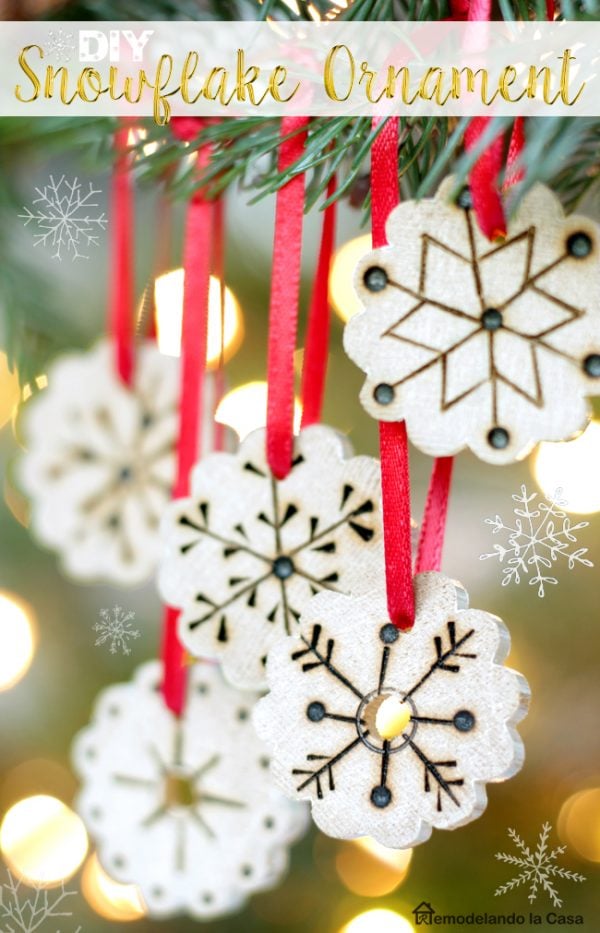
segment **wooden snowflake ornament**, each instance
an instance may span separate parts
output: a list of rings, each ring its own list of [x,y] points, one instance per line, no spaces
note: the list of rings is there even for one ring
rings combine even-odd
[[[179,634],[191,655],[222,660],[225,676],[238,687],[259,688],[265,685],[264,663],[269,649],[278,638],[293,631],[309,599],[320,591],[362,592],[373,587],[371,577],[382,574],[383,560],[381,527],[379,463],[368,457],[344,458],[347,451],[340,435],[328,428],[316,426],[304,430],[295,441],[293,468],[286,479],[275,481],[265,460],[265,430],[254,432],[244,441],[236,455],[218,453],[205,458],[193,471],[191,498],[175,502],[164,523],[167,552],[158,578],[164,601],[181,609]]]
[[[435,572],[416,576],[416,620],[412,630],[402,633],[389,622],[384,599],[373,594],[356,598],[327,593],[317,595],[306,609],[298,633],[273,647],[266,670],[271,691],[257,706],[254,719],[259,733],[273,752],[273,773],[280,787],[292,798],[311,801],[314,821],[325,833],[338,839],[370,835],[388,847],[405,848],[427,840],[433,828],[452,829],[478,817],[487,805],[485,782],[503,780],[518,771],[523,761],[523,747],[515,728],[526,712],[530,692],[524,677],[501,665],[509,650],[509,635],[500,620],[485,612],[466,608],[466,594],[448,578]]]
[[[271,782],[266,751],[252,729],[250,713],[255,696],[242,694],[225,684],[217,668],[199,664],[190,669],[187,709],[181,718],[174,717],[165,706],[160,693],[161,664],[153,661],[139,668],[132,683],[110,687],[98,698],[93,723],[78,736],[74,750],[75,765],[84,783],[77,806],[98,846],[100,860],[110,875],[123,882],[138,884],[150,915],[163,917],[183,910],[198,918],[215,917],[240,908],[251,893],[274,886],[286,871],[288,845],[303,833],[307,824],[305,808],[287,800]]]
[[[104,340],[89,352],[71,354],[56,361],[48,373],[48,388],[30,402],[24,413],[25,454],[19,466],[22,483],[32,502],[32,529],[41,542],[59,552],[66,571],[74,578],[135,585],[149,578],[156,568],[160,549],[159,519],[170,498],[174,472],[174,445],[177,426],[178,362],[161,354],[150,341],[138,348],[134,386],[129,390],[114,372],[112,346]]]
[[[586,397],[600,393],[600,227],[582,216],[565,217],[558,199],[545,187],[537,184],[521,203],[502,243],[490,243],[480,232],[473,213],[468,188],[452,203],[456,182],[449,177],[433,199],[401,203],[390,215],[386,228],[389,245],[371,252],[358,264],[355,283],[365,309],[349,321],[345,333],[345,351],[367,376],[361,395],[362,404],[373,417],[387,421],[406,420],[410,438],[417,447],[434,456],[453,455],[468,445],[481,459],[500,465],[524,457],[539,440],[566,441],[584,428],[591,413]]]

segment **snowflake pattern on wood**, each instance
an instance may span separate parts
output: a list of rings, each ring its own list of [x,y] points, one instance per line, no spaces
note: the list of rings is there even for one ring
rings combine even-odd
[[[525,197],[509,225],[507,238],[499,244],[490,243],[478,229],[467,188],[451,203],[456,183],[451,177],[442,184],[435,198],[402,203],[391,213],[386,227],[389,245],[370,253],[357,265],[356,288],[366,309],[350,320],[345,331],[345,352],[368,375],[360,397],[366,410],[379,420],[406,420],[410,438],[417,447],[434,456],[453,455],[468,445],[483,460],[501,465],[524,457],[539,440],[564,441],[583,429],[591,413],[586,397],[600,393],[600,228],[582,216],[565,217],[554,193],[539,184]]]
[[[61,261],[66,253],[73,260],[90,258],[82,251],[100,245],[100,233],[106,229],[108,221],[107,214],[99,209],[98,197],[102,192],[89,182],[86,190],[83,184],[76,178],[70,180],[63,175],[58,179],[51,175],[47,185],[35,188],[36,196],[32,201],[32,208],[24,206],[19,218],[24,220],[25,228],[30,224],[40,231],[34,235],[34,246],[50,247],[53,251],[52,258]]]
[[[538,597],[544,597],[546,585],[557,585],[558,579],[546,573],[562,558],[566,561],[569,571],[577,565],[592,567],[593,563],[584,556],[588,553],[588,548],[571,548],[577,543],[576,532],[588,526],[589,522],[583,521],[573,524],[561,507],[567,504],[562,497],[562,489],[557,489],[552,498],[535,504],[538,493],[528,493],[526,486],[522,484],[520,493],[511,497],[518,504],[514,509],[514,526],[506,525],[499,515],[485,519],[485,523],[492,526],[494,534],[506,533],[508,546],[495,543],[493,552],[480,555],[480,561],[496,557],[502,565],[506,561],[503,571],[502,585],[519,584],[522,577],[529,577],[529,585],[538,586]]]
[[[501,852],[496,854],[496,859],[521,869],[520,873],[496,889],[495,896],[506,894],[525,884],[529,885],[528,899],[531,904],[537,899],[540,889],[548,895],[555,907],[560,908],[563,903],[553,882],[558,878],[581,883],[587,879],[582,875],[563,868],[557,864],[557,858],[566,851],[566,846],[559,846],[551,850],[548,845],[548,838],[552,828],[547,821],[542,827],[536,848],[533,853],[517,832],[510,827],[508,834],[520,854],[516,855]]]
[[[132,683],[109,687],[98,699],[92,724],[76,738],[74,763],[84,783],[77,806],[98,846],[101,863],[114,879],[138,885],[150,915],[161,918],[184,910],[198,918],[216,917],[240,908],[250,894],[274,886],[286,871],[289,845],[307,829],[306,809],[285,799],[270,779],[268,754],[252,728],[250,712],[256,697],[228,687],[216,666],[199,664],[190,669],[186,710],[179,719],[166,708],[160,692],[161,665],[154,661],[139,668]]]
[[[58,888],[51,889],[15,878],[8,869],[6,873],[8,880],[0,885],[0,933],[34,933],[49,928],[46,922],[73,917],[72,911],[67,909],[67,901],[76,895],[75,891],[67,890],[63,882]],[[64,933],[81,933],[82,929],[80,925],[66,927],[61,923]],[[53,926],[53,933],[62,933],[59,929]]]
[[[466,594],[442,574],[428,573],[416,576],[416,620],[412,631],[401,632],[389,622],[384,598],[373,594],[357,598],[328,593],[315,596],[305,611],[298,634],[279,643],[270,652],[267,669],[270,692],[255,708],[255,726],[273,753],[273,773],[280,787],[292,798],[311,801],[314,821],[326,833],[339,839],[370,835],[387,847],[406,848],[427,840],[433,828],[452,829],[479,817],[487,803],[485,783],[508,778],[521,767],[524,749],[515,727],[526,713],[529,691],[523,676],[501,665],[511,644],[502,622],[484,611],[466,609]],[[397,728],[387,732],[379,720],[391,703]]]
[[[160,553],[159,520],[170,499],[175,467],[174,446],[177,427],[178,362],[160,354],[151,342],[139,346],[136,358],[135,385],[129,390],[114,372],[112,345],[104,340],[89,352],[69,355],[56,361],[48,373],[48,387],[28,403],[23,413],[26,450],[20,464],[21,481],[32,502],[32,529],[41,542],[60,553],[66,572],[81,580],[99,580],[122,584],[137,584],[152,576]]]
[[[253,433],[244,441],[236,455],[215,454],[202,460],[193,473],[191,498],[175,502],[164,522],[168,550],[158,578],[164,601],[181,609],[179,635],[191,655],[222,660],[226,677],[239,687],[259,688],[265,684],[264,663],[270,646],[280,637],[295,630],[307,601],[321,590],[350,591],[371,589],[373,576],[383,573],[379,463],[368,457],[347,457],[342,438],[332,429],[316,425],[305,430],[296,438],[292,471],[283,481],[273,479],[266,462],[264,429]]]

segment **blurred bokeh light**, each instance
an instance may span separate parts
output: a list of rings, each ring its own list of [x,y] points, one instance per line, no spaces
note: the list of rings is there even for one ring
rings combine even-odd
[[[267,383],[263,381],[253,381],[233,389],[224,396],[217,409],[215,417],[217,421],[230,427],[236,432],[241,441],[251,432],[266,425],[267,401]],[[296,398],[294,410],[294,430],[299,431],[302,411],[299,401]]]
[[[410,921],[396,912],[388,909],[374,909],[359,914],[342,927],[341,933],[413,933],[414,928]]]
[[[356,294],[353,283],[356,265],[363,256],[372,249],[371,235],[367,234],[348,241],[339,248],[335,254],[331,269],[329,285],[329,293],[330,303],[341,320],[345,322],[360,310],[362,306]]]
[[[32,883],[48,886],[56,885],[70,878],[78,869],[86,856],[88,845],[87,834],[83,823],[77,814],[61,801],[50,795],[36,795],[20,800],[7,811],[0,826],[0,849],[7,866],[17,877]]]
[[[412,856],[412,849],[402,850],[388,849],[368,836],[342,844],[336,855],[336,872],[346,888],[354,894],[365,897],[378,897],[388,894],[397,888],[407,876]]]
[[[583,433],[574,440],[564,443],[542,443],[533,459],[533,470],[536,481],[547,497],[552,497],[557,489],[562,489],[566,503],[565,510],[574,513],[590,513],[600,511],[600,484],[598,480],[598,463],[600,459],[600,421],[592,421]]]
[[[34,654],[35,640],[32,622],[32,612],[23,602],[7,592],[0,592],[0,691],[9,689],[19,682],[28,670]]]
[[[226,285],[224,291],[223,318],[223,340],[221,340],[221,285],[218,278],[211,276],[209,295],[209,316],[207,340],[207,363],[210,368],[218,365],[223,348],[224,360],[228,360],[238,349],[243,338],[243,319],[239,303],[231,290]],[[158,346],[162,353],[172,356],[179,356],[180,352],[184,286],[184,270],[180,268],[166,273],[158,277],[155,282],[156,327]]]
[[[145,916],[145,907],[138,889],[135,885],[122,884],[115,881],[106,873],[100,864],[97,855],[93,854],[88,859],[84,867],[81,880],[81,889],[88,903],[99,916],[114,922],[132,922]]]
[[[8,365],[8,361],[6,353],[0,351],[0,429],[10,420],[14,409],[19,399],[20,391],[18,374],[16,370],[11,371]]]
[[[576,850],[581,857],[593,862],[600,862],[600,786],[583,790],[569,797],[561,809],[558,824],[558,831],[561,839]]]

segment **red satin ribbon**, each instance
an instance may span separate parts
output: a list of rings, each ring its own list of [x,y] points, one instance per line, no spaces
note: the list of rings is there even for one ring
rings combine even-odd
[[[321,419],[327,370],[330,326],[329,281],[332,259],[335,247],[336,203],[334,202],[325,209],[324,214],[318,263],[309,312],[304,352],[301,396],[303,405],[302,428],[318,423]],[[336,180],[334,175],[327,186],[327,199],[334,195],[336,188]]]
[[[409,629],[414,623],[415,606],[412,573],[411,546],[410,485],[408,442],[405,423],[380,422],[379,429],[387,602],[389,618],[399,629]],[[373,143],[371,159],[372,227],[373,246],[377,248],[387,243],[385,228],[387,217],[400,200],[398,177],[398,118],[388,118]],[[382,120],[375,118],[373,128],[377,127]]]
[[[267,425],[267,459],[273,475],[278,479],[283,479],[291,469],[293,449],[294,385],[294,354],[296,345],[301,269],[301,257],[305,186],[305,172],[299,172],[277,192],[269,322],[267,378],[268,382]],[[303,156],[308,117],[290,117],[282,119],[278,165],[280,171],[285,171]],[[284,138],[294,132],[289,139]]]
[[[189,494],[189,481],[191,469],[201,453],[201,428],[203,405],[203,391],[206,368],[207,338],[211,247],[214,208],[201,189],[193,197],[188,207],[185,232],[184,261],[185,278],[182,326],[180,418],[177,452],[177,468],[174,497],[179,498]],[[187,681],[184,652],[177,634],[178,611],[167,606],[164,620],[162,653],[164,675],[162,689],[165,702],[168,708],[177,715],[181,715],[184,707]],[[210,157],[210,147],[204,146],[198,150],[196,166],[199,175],[207,165]]]
[[[133,377],[134,342],[133,219],[133,192],[128,144],[129,124],[122,120],[114,136],[117,155],[113,172],[111,190],[111,274],[109,316],[109,332],[113,338],[116,370],[120,378],[126,385],[130,385]]]
[[[440,571],[447,518],[454,461],[454,457],[444,457],[435,459],[422,522],[414,573],[420,573],[430,571]]]

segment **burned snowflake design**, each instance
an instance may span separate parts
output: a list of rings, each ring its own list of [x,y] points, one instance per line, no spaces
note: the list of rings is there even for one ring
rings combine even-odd
[[[413,629],[402,633],[388,620],[384,598],[374,595],[355,598],[329,593],[317,595],[306,608],[299,634],[273,647],[267,665],[270,694],[258,704],[254,723],[274,754],[273,772],[282,789],[295,798],[311,800],[314,820],[325,833],[342,839],[369,834],[389,847],[407,847],[426,840],[434,828],[451,829],[477,818],[486,806],[485,783],[510,776],[520,768],[524,753],[514,725],[525,715],[529,691],[522,676],[500,665],[509,648],[508,634],[498,619],[484,612],[458,607],[466,604],[466,594],[441,574],[428,573],[416,576],[416,621]]]
[[[276,481],[265,462],[265,431],[257,431],[245,440],[237,455],[215,454],[202,461],[194,472],[191,498],[175,503],[165,523],[168,551],[159,576],[161,592],[167,603],[181,608],[180,637],[193,656],[222,659],[226,676],[239,687],[261,687],[264,683],[264,660],[273,641],[295,630],[308,599],[324,589],[344,592],[369,590],[382,566],[378,462],[365,456],[345,459],[342,439],[332,429],[316,426],[304,430],[296,440],[292,470],[284,480]]]
[[[525,456],[538,440],[567,440],[585,426],[590,413],[586,397],[600,392],[600,300],[599,227],[583,217],[564,218],[559,202],[549,190],[538,185],[524,199],[501,243],[489,243],[477,226],[467,188],[454,203],[448,203],[456,183],[449,178],[434,199],[401,204],[390,216],[387,227],[389,245],[367,255],[358,266],[355,284],[366,309],[349,321],[345,334],[345,350],[367,375],[361,398],[367,411],[380,420],[406,420],[411,440],[429,455],[452,455],[467,445],[484,460],[505,464]]]
[[[81,933],[82,926],[64,925],[65,919],[73,916],[72,910],[67,909],[70,904],[70,899],[76,896],[76,891],[66,889],[64,882],[59,887],[51,889],[15,878],[8,869],[6,873],[7,880],[0,885],[0,928],[3,933],[32,933],[49,929],[49,923],[51,923],[53,933],[61,933],[61,930],[56,928],[55,923],[59,919],[63,933]]]
[[[45,51],[46,55],[65,62],[69,62],[76,48],[73,33],[67,33],[61,28],[54,30],[50,30],[48,34],[48,38],[45,44]]]
[[[48,388],[31,400],[23,415],[27,450],[20,464],[22,482],[32,501],[32,528],[41,542],[60,552],[66,571],[78,579],[105,580],[120,584],[138,583],[149,577],[155,569],[160,549],[159,520],[170,498],[174,472],[174,444],[177,427],[178,369],[176,361],[161,355],[151,342],[138,346],[134,386],[124,386],[115,371],[112,345],[104,340],[90,352],[75,354],[59,359],[48,372]]]
[[[241,907],[249,894],[275,885],[286,870],[288,846],[307,828],[306,809],[285,799],[270,780],[266,750],[253,731],[250,714],[255,695],[242,694],[225,684],[217,667],[199,664],[190,669],[186,708],[179,718],[168,711],[161,694],[161,665],[153,661],[139,668],[132,683],[110,687],[98,700],[93,722],[76,740],[73,759],[84,783],[77,805],[97,845],[101,862],[115,879],[138,884],[151,916],[166,916],[184,910],[196,917],[215,917]]]
[[[583,521],[573,524],[562,507],[568,503],[562,498],[562,489],[557,489],[551,499],[537,501],[538,493],[529,493],[523,484],[519,493],[511,497],[518,505],[513,509],[515,517],[513,525],[506,525],[499,515],[485,519],[485,523],[492,526],[494,535],[503,534],[507,539],[507,545],[495,544],[493,552],[480,555],[480,560],[495,558],[504,565],[502,585],[519,584],[522,578],[528,577],[529,585],[538,586],[538,597],[544,597],[546,585],[557,585],[558,579],[547,572],[563,558],[569,570],[574,569],[576,565],[592,567],[593,563],[585,557],[589,549],[575,547],[577,540],[575,533],[588,526],[589,522]]]
[[[534,902],[542,891],[546,893],[555,907],[560,908],[563,904],[554,883],[557,878],[581,883],[586,880],[584,876],[564,868],[557,864],[557,858],[566,851],[566,846],[560,846],[550,849],[548,839],[553,826],[546,821],[542,827],[535,850],[532,852],[518,833],[512,828],[507,832],[514,844],[517,854],[499,852],[494,856],[500,861],[521,869],[517,875],[496,889],[495,896],[507,894],[517,888],[525,885],[529,886],[528,899],[530,903]]]
[[[126,610],[119,606],[115,606],[111,609],[100,609],[100,621],[93,626],[98,635],[94,645],[99,646],[108,645],[110,653],[115,654],[119,652],[124,655],[131,655],[130,641],[140,637],[140,631],[132,627],[132,623],[135,618],[135,611]]]
[[[72,260],[89,258],[85,253],[89,248],[98,246],[100,242],[100,233],[106,229],[108,221],[106,213],[99,208],[98,196],[102,193],[100,189],[96,189],[91,182],[86,186],[76,178],[69,180],[63,175],[57,180],[52,174],[47,185],[35,188],[36,196],[33,200],[31,208],[23,206],[24,213],[18,215],[24,222],[24,227],[33,226],[39,231],[34,235],[34,246],[42,246],[53,250],[52,258],[61,261],[67,254]]]

